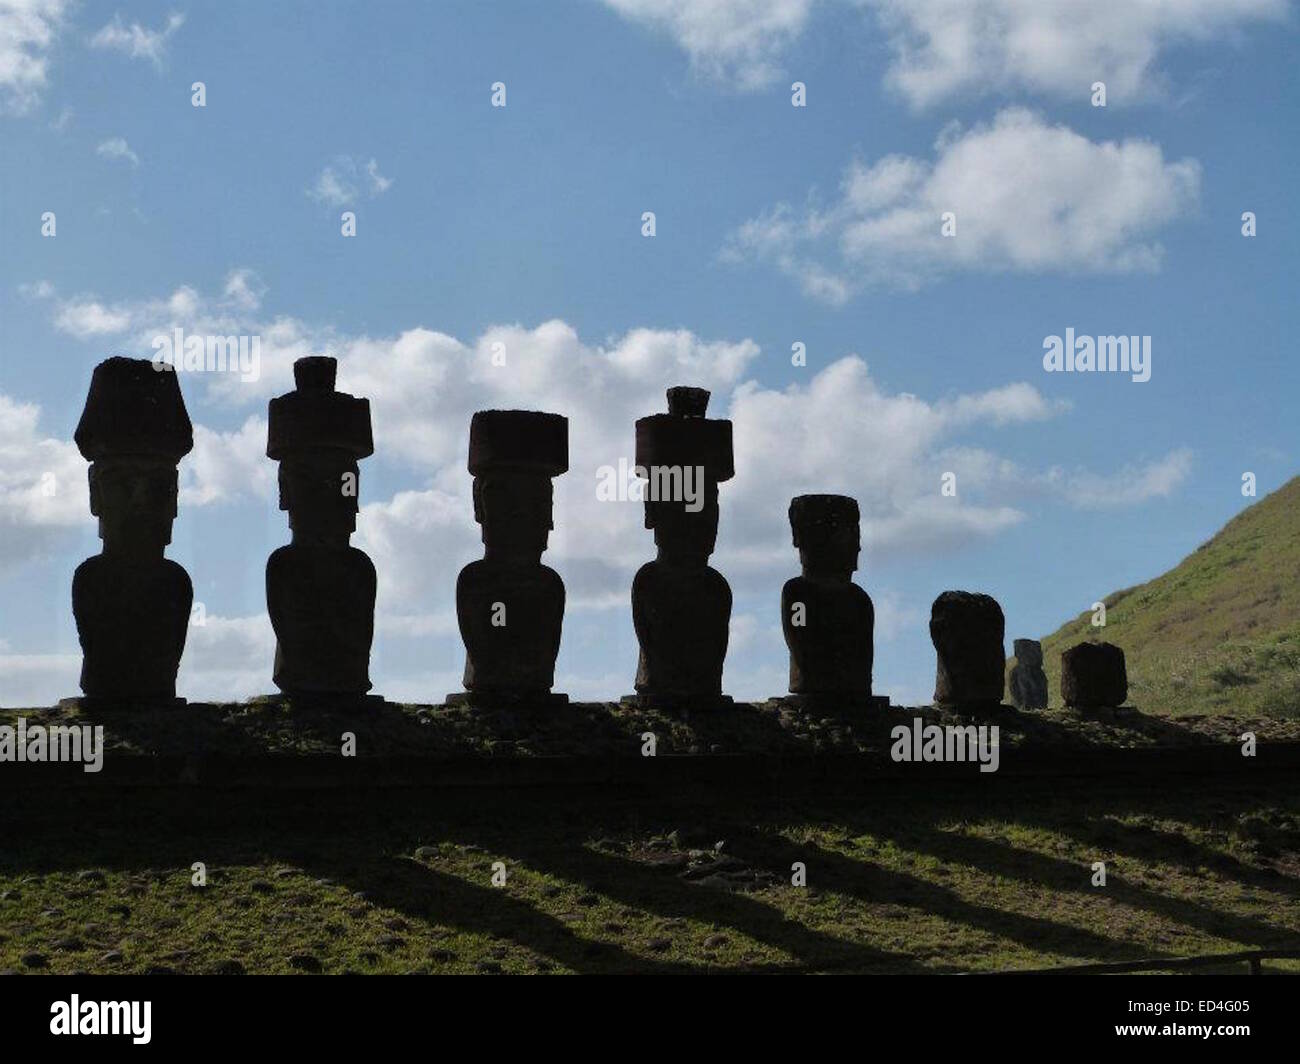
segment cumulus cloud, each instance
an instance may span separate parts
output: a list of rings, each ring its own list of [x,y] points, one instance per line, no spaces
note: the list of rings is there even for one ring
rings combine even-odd
[[[762,88],[780,76],[780,54],[803,30],[813,5],[812,0],[606,0],[607,4],[624,17],[670,36],[688,55],[694,68],[706,78],[734,83],[741,91]]]
[[[1108,105],[1157,95],[1163,80],[1157,65],[1160,54],[1172,46],[1188,43],[1221,43],[1227,34],[1251,24],[1283,18],[1287,10],[1286,0],[1055,0],[1049,4],[1033,0],[861,0],[876,11],[894,57],[886,77],[889,84],[915,106],[924,107],[959,95],[1028,91],[1064,98],[1086,99],[1090,86],[1098,80],[1106,83]]]
[[[152,30],[135,21],[129,25],[124,24],[120,15],[115,14],[113,20],[104,26],[91,37],[89,43],[92,48],[117,51],[133,59],[143,59],[161,67],[169,40],[184,23],[186,17],[180,13],[171,13],[159,29]]]
[[[904,0],[841,0],[817,5],[840,19],[859,10],[871,12],[860,28],[864,49],[875,33],[883,34],[890,57],[885,82],[915,107],[926,107],[957,96],[1027,92],[1085,100],[1092,82],[1105,81],[1110,104],[1157,96],[1164,86],[1159,57],[1171,47],[1188,44],[1220,44],[1249,26],[1281,20],[1288,13],[1286,0]],[[745,91],[767,87],[781,75],[783,55],[805,30],[814,7],[812,0],[605,0],[606,4],[631,21],[672,37],[700,73]]]
[[[101,142],[96,149],[96,153],[101,157],[113,160],[122,160],[129,161],[132,166],[138,166],[140,162],[138,155],[130,148],[124,137],[114,137]]]
[[[48,82],[48,69],[50,53],[64,25],[69,6],[68,0],[0,0],[0,109],[16,113],[26,113],[37,103]]]
[[[249,272],[236,269],[212,295],[185,284],[161,297],[107,304],[90,295],[69,301],[50,294],[53,322],[71,332],[95,314],[115,315],[121,349],[148,352],[149,337],[173,330],[262,336],[262,376],[248,383],[229,373],[193,373],[180,378],[196,428],[196,449],[181,465],[183,508],[259,500],[269,514],[275,505],[275,465],[265,458],[265,402],[292,387],[292,362],[302,355],[328,353],[339,359],[339,389],[371,399],[377,454],[362,464],[362,507],[355,544],[370,553],[378,571],[376,674],[387,695],[430,699],[456,688],[463,658],[454,615],[455,573],[482,552],[466,467],[466,430],[473,411],[488,408],[546,409],[569,416],[571,468],[555,481],[555,523],[547,560],[565,579],[569,603],[557,681],[573,695],[614,694],[636,662],[627,601],[632,575],[653,551],[640,503],[600,501],[601,468],[633,464],[635,419],[665,409],[664,387],[687,382],[713,391],[710,414],[733,419],[738,471],[725,488],[717,565],[730,579],[737,601],[734,660],[744,666],[728,685],[743,696],[780,690],[780,626],[768,625],[772,589],[790,574],[792,554],[785,501],[804,492],[843,492],[860,500],[866,566],[960,551],[1030,519],[1036,502],[1081,506],[1136,504],[1177,488],[1180,457],[1117,472],[1036,468],[1005,453],[1019,427],[1063,417],[1069,409],[1022,380],[930,399],[886,389],[857,355],[845,354],[799,385],[776,390],[753,379],[761,352],[752,340],[709,340],[686,330],[637,329],[594,343],[563,321],[493,326],[466,340],[418,326],[387,336],[349,336],[266,310],[262,287]],[[205,635],[186,694],[266,690],[268,673],[260,619],[244,617]],[[924,609],[873,581],[882,641],[923,628]],[[31,449],[40,438],[30,411],[9,419]],[[84,464],[68,442],[61,451],[73,475],[84,483]],[[62,520],[84,523],[84,490]],[[958,496],[941,495],[942,476],[957,475]],[[31,523],[30,483],[18,489]],[[8,468],[38,467],[37,459],[20,458]],[[845,462],[845,454],[871,456],[869,461]],[[227,521],[248,519],[232,505]],[[627,669],[607,676],[625,656]]]
[[[835,202],[800,210],[783,203],[740,225],[729,237],[721,254],[726,261],[769,263],[798,282],[806,294],[836,305],[867,285],[916,287],[948,274],[969,271],[1092,273],[1151,271],[1160,267],[1164,249],[1154,235],[1161,227],[1192,212],[1199,200],[1201,169],[1195,160],[1166,161],[1160,146],[1146,140],[1095,141],[1022,108],[1003,110],[992,122],[964,130],[950,126],[937,138],[933,160],[890,154],[872,163],[854,162],[846,170]],[[952,235],[943,235],[945,219],[953,226]]]

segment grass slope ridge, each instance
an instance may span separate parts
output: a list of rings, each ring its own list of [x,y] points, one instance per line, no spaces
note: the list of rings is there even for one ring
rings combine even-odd
[[[1093,628],[1091,611],[1081,614],[1042,640],[1051,703],[1060,704],[1060,652],[1080,641],[1104,639],[1125,649],[1129,681],[1129,703],[1148,711],[1182,714],[1234,712],[1245,715],[1300,716],[1300,477],[1294,478],[1229,521],[1218,533],[1170,571],[1142,585],[1115,592],[1106,598],[1106,627]]]

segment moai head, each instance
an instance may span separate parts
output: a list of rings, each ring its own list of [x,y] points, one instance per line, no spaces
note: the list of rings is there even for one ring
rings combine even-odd
[[[1026,638],[1014,639],[1013,646],[1013,655],[1017,662],[1030,668],[1042,666],[1042,650],[1040,641]]]
[[[475,413],[471,422],[468,470],[474,476],[473,495],[475,520],[481,525],[486,560],[537,565],[548,544],[552,521],[552,478],[568,470],[568,418],[545,412],[488,410]]]
[[[794,546],[798,549],[804,576],[829,578],[847,582],[857,568],[861,545],[859,508],[855,499],[844,495],[816,494],[796,496],[790,503],[789,514]]]
[[[668,413],[647,416],[636,421],[636,473],[646,478],[645,499],[645,527],[653,530],[660,559],[681,565],[705,566],[715,547],[719,521],[718,484],[734,476],[731,421],[723,419],[710,419],[705,416],[710,394],[705,388],[677,387],[667,389]],[[695,498],[686,497],[688,484]]]
[[[193,432],[175,373],[166,364],[115,356],[99,364],[94,370],[86,404],[74,435],[79,451],[91,464],[88,472],[91,515],[97,516],[104,554],[160,559],[170,539],[178,503],[177,463],[193,448]]]
[[[339,547],[346,546],[355,527],[359,504],[359,460],[374,453],[369,402],[335,390],[337,360],[323,355],[300,358],[294,363],[295,390],[269,401],[267,456],[280,462],[279,477],[280,510],[288,511],[294,542]]]

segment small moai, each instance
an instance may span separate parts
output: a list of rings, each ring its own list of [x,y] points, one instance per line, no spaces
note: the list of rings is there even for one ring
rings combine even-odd
[[[1009,681],[1010,697],[1013,705],[1020,709],[1045,709],[1048,704],[1048,684],[1042,661],[1042,649],[1039,641],[1030,639],[1016,639],[1013,644],[1014,652],[1014,664],[1011,669]]]
[[[855,499],[844,495],[813,494],[794,497],[788,509],[794,544],[799,554],[802,574],[784,583],[781,596],[782,627],[790,655],[789,694],[782,701],[823,710],[888,706],[888,699],[872,697],[874,608],[868,593],[852,581],[861,550],[859,507]]]
[[[178,463],[193,447],[193,431],[174,370],[148,360],[113,356],[95,367],[84,409],[73,438],[88,463],[90,512],[96,517],[103,552],[80,563],[74,574],[71,600],[83,656],[80,680],[84,706],[98,708],[152,707],[184,704],[176,695],[176,678],[186,639],[193,597],[192,583],[184,567],[164,556],[178,512]]]
[[[1128,690],[1125,655],[1121,648],[1106,642],[1084,642],[1069,648],[1061,653],[1061,693],[1063,704],[1073,708],[1113,708],[1122,706],[1127,698]]]
[[[273,682],[293,704],[346,703],[363,699],[371,688],[369,664],[374,624],[376,573],[369,556],[350,544],[359,511],[359,460],[374,454],[369,401],[336,390],[337,359],[312,355],[294,361],[295,390],[269,400],[267,456],[279,463],[279,509],[287,512],[292,542],[272,552],[266,566],[267,608],[276,637]]]
[[[635,424],[635,473],[644,480],[644,525],[653,531],[657,558],[643,565],[635,575],[631,592],[634,627],[640,645],[634,695],[625,696],[623,702],[670,710],[700,708],[729,704],[732,699],[722,694],[722,673],[728,643],[732,596],[727,580],[707,563],[715,547],[719,520],[719,484],[735,476],[731,421],[706,417],[710,391],[689,386],[667,389],[668,412],[641,417]]]
[[[568,470],[568,418],[552,413],[512,410],[489,410],[476,412],[471,420],[468,469],[473,477],[474,517],[481,527],[484,557],[467,565],[459,575],[456,588],[457,618],[467,653],[463,682],[467,692],[448,695],[446,703],[488,707],[523,707],[565,704],[568,696],[552,691],[565,605],[565,589],[561,576],[541,562],[553,525],[553,479]]]
[[[944,591],[932,604],[930,631],[937,655],[935,704],[960,711],[975,711],[1001,706],[1005,683],[1004,616],[998,603],[991,596],[963,591]]]

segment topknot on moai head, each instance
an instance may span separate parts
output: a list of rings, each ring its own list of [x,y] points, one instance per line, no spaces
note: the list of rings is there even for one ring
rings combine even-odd
[[[707,478],[715,482],[727,481],[734,476],[734,457],[731,420],[711,419],[706,416],[710,392],[701,388],[677,386],[667,389],[668,412],[646,416],[636,420],[636,464],[639,475],[647,475],[653,467],[687,468],[702,467]]]
[[[176,373],[167,364],[118,356],[102,361],[94,370],[85,406],[73,437],[82,455],[91,463],[118,458],[147,458],[176,463],[193,449],[193,428],[182,397]]]
[[[343,451],[355,461],[370,456],[374,451],[370,405],[367,399],[336,391],[337,359],[327,356],[308,356],[294,361],[295,390],[270,400],[268,408],[268,433],[267,456],[279,461],[296,453],[325,450]]]
[[[501,472],[537,473],[550,477],[558,476],[568,471],[568,418],[558,414],[534,411],[512,410],[488,410],[475,412],[471,422],[467,470],[475,477]]]
[[[668,414],[683,417],[705,417],[711,392],[703,388],[688,386],[675,386],[667,389]]]
[[[793,497],[788,512],[794,547],[818,546],[832,539],[838,534],[852,528],[856,534],[860,526],[860,511],[857,501],[849,496],[830,494],[810,494]]]

